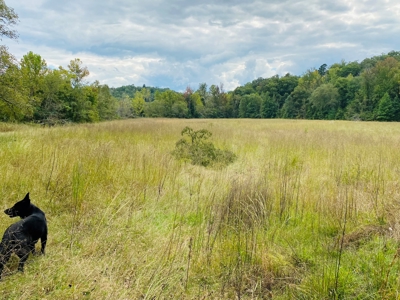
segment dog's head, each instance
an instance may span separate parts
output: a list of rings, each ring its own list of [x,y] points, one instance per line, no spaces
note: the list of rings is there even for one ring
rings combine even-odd
[[[28,216],[32,213],[30,200],[29,195],[29,193],[27,193],[24,199],[18,202],[12,207],[5,210],[4,213],[8,215],[11,218],[19,216],[19,217],[24,218]]]

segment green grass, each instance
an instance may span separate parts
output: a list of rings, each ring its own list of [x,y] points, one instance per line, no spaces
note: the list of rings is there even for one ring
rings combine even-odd
[[[396,299],[400,292],[398,242],[400,238],[399,197],[400,151],[400,125],[396,123],[373,123],[333,121],[255,120],[203,120],[136,119],[93,124],[48,128],[0,123],[0,201],[2,210],[9,207],[29,192],[33,202],[47,213],[49,236],[46,256],[30,257],[23,274],[16,273],[18,259],[14,258],[6,266],[0,286],[0,293],[4,299],[299,299]],[[206,129],[213,133],[211,140],[217,147],[233,151],[238,159],[224,169],[211,169],[176,161],[171,154],[184,126],[189,126],[195,130]],[[1,216],[1,232],[15,220]]]

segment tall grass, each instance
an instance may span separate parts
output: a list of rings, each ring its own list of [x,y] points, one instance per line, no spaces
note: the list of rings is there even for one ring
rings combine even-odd
[[[3,209],[10,206],[29,191],[33,202],[45,211],[49,224],[49,238],[46,256],[29,258],[24,274],[16,273],[17,259],[10,260],[0,284],[0,293],[4,299],[273,299],[397,299],[400,289],[398,246],[400,232],[398,175],[400,171],[400,126],[396,123],[379,123],[273,120],[201,120],[135,119],[94,124],[47,128],[2,124],[0,132],[0,202]],[[177,161],[170,155],[185,126],[195,129],[207,129],[213,133],[212,142],[217,146],[234,152],[239,159],[224,169],[210,169]],[[15,221],[3,216],[0,231]]]

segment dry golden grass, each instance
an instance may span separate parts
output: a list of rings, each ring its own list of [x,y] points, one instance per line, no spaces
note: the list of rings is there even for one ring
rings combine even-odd
[[[395,299],[399,289],[397,245],[400,235],[399,215],[400,127],[399,123],[371,123],[335,121],[255,120],[203,120],[135,119],[122,121],[48,128],[1,124],[0,129],[0,153],[1,203],[2,209],[9,207],[29,191],[33,202],[46,212],[49,228],[47,256],[29,258],[24,274],[15,274],[16,258],[9,262],[0,285],[0,292],[4,299],[264,299],[323,299],[334,298]],[[171,154],[184,126],[212,131],[214,145],[233,151],[239,158],[225,169],[208,169],[175,161]],[[0,231],[15,221],[3,215]],[[351,240],[357,247],[348,246]],[[375,231],[363,228],[380,228]]]

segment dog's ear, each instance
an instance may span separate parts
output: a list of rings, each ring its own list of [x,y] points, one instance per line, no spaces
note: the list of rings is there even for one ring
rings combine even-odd
[[[23,201],[30,202],[29,192],[28,192],[23,200]]]

